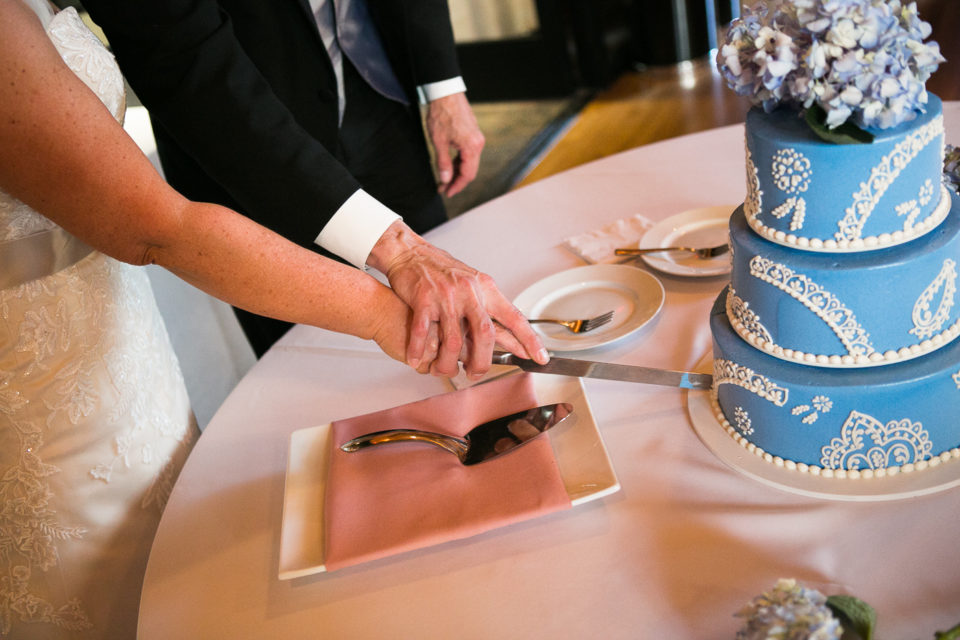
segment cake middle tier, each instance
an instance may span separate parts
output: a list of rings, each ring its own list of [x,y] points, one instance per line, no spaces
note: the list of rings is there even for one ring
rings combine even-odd
[[[926,354],[954,340],[960,332],[960,305],[956,305],[958,262],[960,258],[960,197],[951,191],[952,210],[945,221],[927,235],[905,244],[876,251],[836,254],[810,252],[779,245],[759,236],[747,224],[742,205],[731,216],[730,237],[732,266],[730,295],[727,300],[727,314],[734,329],[748,344],[781,359],[808,365],[832,367],[862,367],[889,364]]]

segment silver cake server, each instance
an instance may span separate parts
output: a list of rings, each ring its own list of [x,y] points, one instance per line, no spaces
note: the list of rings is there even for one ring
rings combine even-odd
[[[501,417],[475,427],[462,438],[433,432],[411,429],[396,429],[374,432],[357,437],[341,445],[340,449],[347,452],[354,452],[364,448],[388,443],[409,442],[426,442],[442,448],[456,455],[464,465],[471,465],[492,459],[511,451],[556,425],[572,413],[572,405],[564,402],[542,406]]]

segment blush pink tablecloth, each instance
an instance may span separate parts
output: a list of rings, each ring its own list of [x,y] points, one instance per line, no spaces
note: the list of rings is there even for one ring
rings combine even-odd
[[[214,417],[175,486],[152,551],[141,602],[141,639],[181,638],[366,638],[695,639],[732,638],[739,624],[732,613],[781,577],[793,577],[829,593],[855,593],[878,609],[878,638],[925,640],[960,620],[960,551],[955,532],[960,524],[960,490],[895,502],[853,503],[807,498],[762,485],[730,469],[701,444],[688,420],[685,391],[601,380],[585,380],[586,393],[623,489],[607,498],[458,541],[288,582],[277,577],[287,444],[291,431],[421,399],[451,389],[441,380],[417,376],[364,343],[299,326],[254,367]],[[688,209],[744,200],[743,128],[735,125],[629,151],[535,183],[459,217],[430,233],[430,240],[494,277],[510,298],[544,276],[583,264],[561,244],[563,239],[639,212],[655,221]],[[579,355],[599,360],[673,368],[693,367],[710,348],[707,314],[724,278],[694,280],[660,275],[667,297],[659,318],[631,338]],[[960,143],[960,102],[945,105],[947,142]]]

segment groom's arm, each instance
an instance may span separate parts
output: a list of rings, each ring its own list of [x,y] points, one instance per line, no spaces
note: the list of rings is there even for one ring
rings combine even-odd
[[[394,68],[407,75],[406,83],[417,88],[419,100],[427,105],[426,119],[427,133],[433,146],[440,192],[451,197],[464,188],[476,177],[485,140],[465,94],[466,88],[460,76],[454,37],[447,0],[367,0],[371,13],[378,24],[388,52],[393,55]]]

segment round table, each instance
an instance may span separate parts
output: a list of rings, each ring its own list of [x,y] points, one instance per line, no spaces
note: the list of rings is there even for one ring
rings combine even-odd
[[[291,432],[451,390],[449,381],[416,374],[362,341],[298,325],[251,369],[214,416],[176,483],[153,546],[141,599],[141,639],[198,638],[731,638],[740,624],[733,614],[748,600],[788,576],[827,593],[853,593],[878,610],[880,638],[925,638],[960,621],[960,547],[955,536],[960,516],[960,489],[910,499],[873,502],[835,501],[806,497],[766,486],[732,470],[703,445],[690,425],[685,392],[670,388],[591,379],[582,381],[622,490],[571,509],[456,541],[337,571],[288,580],[278,579],[284,483]],[[561,244],[564,239],[639,212],[655,221],[691,208],[740,203],[745,195],[743,128],[739,124],[639,148],[576,168],[510,193],[449,222],[427,235],[432,242],[494,277],[509,298],[544,276],[584,264]],[[710,348],[707,314],[726,277],[686,278],[657,273],[667,292],[664,308],[654,322],[624,340],[575,355],[589,359],[679,369],[692,369]],[[948,136],[960,130],[960,102],[944,106]]]

